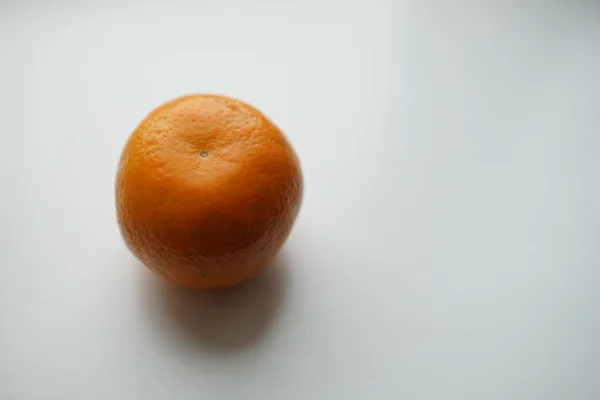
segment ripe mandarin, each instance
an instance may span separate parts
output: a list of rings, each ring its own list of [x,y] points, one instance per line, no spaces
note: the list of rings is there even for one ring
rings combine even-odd
[[[179,285],[202,289],[226,287],[240,283],[256,275],[272,260],[288,236],[299,210],[303,185],[299,162],[294,151],[280,130],[258,110],[241,101],[217,95],[190,95],[173,100],[152,111],[131,135],[122,153],[116,179],[116,202],[118,222],[125,242],[134,254],[151,270],[163,278]]]

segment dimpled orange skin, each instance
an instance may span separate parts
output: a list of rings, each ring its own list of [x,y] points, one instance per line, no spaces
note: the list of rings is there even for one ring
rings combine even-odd
[[[299,162],[294,151],[280,130],[261,113],[246,103],[222,96],[208,95],[190,95],[173,100],[154,110],[133,132],[122,153],[116,180],[116,201],[118,221],[124,240],[133,253],[151,270],[163,278],[178,285],[201,289],[211,289],[235,285],[253,277],[268,265],[288,237],[299,210],[302,196],[302,178]]]

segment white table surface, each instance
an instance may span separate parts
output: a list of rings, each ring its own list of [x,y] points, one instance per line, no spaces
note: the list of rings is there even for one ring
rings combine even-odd
[[[438,1],[194,1],[54,2],[6,0],[0,3],[0,177],[0,400],[311,399],[591,400],[600,398],[600,156],[600,4],[593,1],[452,2]],[[197,294],[165,285],[134,260],[119,237],[114,208],[114,174],[123,143],[139,121],[159,103],[190,92],[212,92],[238,97],[259,107],[287,133],[303,162],[306,190],[301,216],[275,267],[251,284],[222,296]]]

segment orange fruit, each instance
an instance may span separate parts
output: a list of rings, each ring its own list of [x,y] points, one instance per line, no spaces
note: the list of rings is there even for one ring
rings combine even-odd
[[[127,246],[148,268],[163,278],[176,284],[194,288],[207,289],[231,286],[253,277],[263,269],[276,254],[288,236],[299,210],[302,194],[302,178],[299,162],[293,149],[279,129],[259,111],[246,103],[226,97],[213,95],[190,95],[173,100],[152,111],[131,135],[122,153],[116,179],[116,205],[119,226]]]

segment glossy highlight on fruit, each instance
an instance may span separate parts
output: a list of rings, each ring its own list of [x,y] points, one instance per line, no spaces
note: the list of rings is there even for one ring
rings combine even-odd
[[[299,161],[294,151],[280,130],[258,110],[241,101],[217,95],[190,95],[170,101],[151,112],[131,135],[124,149],[119,163],[116,181],[116,202],[118,223],[127,246],[148,268],[163,278],[178,285],[202,289],[220,288],[238,284],[256,275],[269,264],[287,238],[300,208],[303,186]]]

